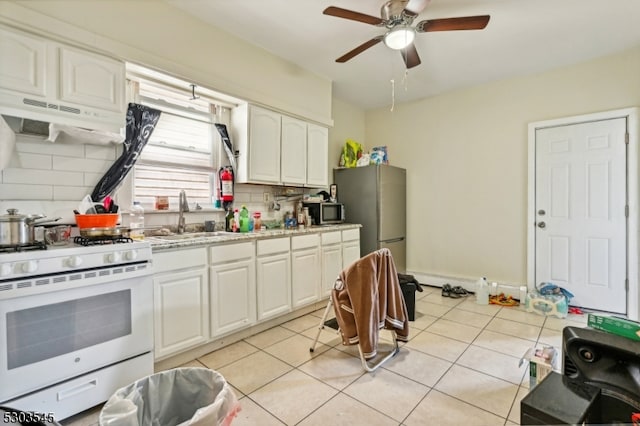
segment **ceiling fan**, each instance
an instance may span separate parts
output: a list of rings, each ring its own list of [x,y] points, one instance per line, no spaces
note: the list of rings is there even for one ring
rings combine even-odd
[[[326,8],[323,13],[328,15],[361,22],[372,25],[387,28],[387,32],[360,45],[337,59],[336,62],[343,63],[382,41],[391,49],[400,50],[407,68],[413,68],[421,63],[417,50],[413,42],[416,33],[439,31],[467,30],[484,29],[490,20],[490,15],[484,15],[426,20],[419,21],[414,27],[411,26],[414,20],[424,9],[430,0],[388,0],[381,7],[381,18],[333,6]]]

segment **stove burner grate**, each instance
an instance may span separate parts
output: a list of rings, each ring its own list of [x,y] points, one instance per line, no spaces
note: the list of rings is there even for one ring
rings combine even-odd
[[[92,237],[76,236],[73,243],[84,246],[103,245],[108,244],[129,243],[133,242],[132,238],[120,236],[106,236]]]
[[[38,250],[46,250],[48,245],[43,241],[34,241],[36,242],[26,244],[10,245],[4,246],[0,246],[0,253],[9,253],[29,251]]]

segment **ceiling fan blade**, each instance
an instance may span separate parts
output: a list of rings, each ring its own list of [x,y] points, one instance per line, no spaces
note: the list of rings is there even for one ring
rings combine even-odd
[[[361,22],[373,25],[381,25],[384,21],[380,18],[345,9],[337,7],[331,6],[326,8],[323,12],[323,14],[342,18]]]
[[[361,53],[367,49],[377,44],[382,40],[382,36],[372,39],[360,45],[337,59],[336,58],[336,62],[343,63],[349,60],[355,56]]]
[[[490,15],[480,15],[474,16],[452,18],[448,18],[428,20],[424,20],[416,24],[416,31],[419,32],[447,31],[460,30],[473,30],[484,29],[487,25],[490,19]]]
[[[405,13],[414,17],[420,14],[425,8],[429,2],[431,0],[409,0],[409,1],[405,8]]]
[[[412,43],[404,49],[401,52],[404,61],[407,69],[413,68],[421,63],[417,50],[414,44]]]

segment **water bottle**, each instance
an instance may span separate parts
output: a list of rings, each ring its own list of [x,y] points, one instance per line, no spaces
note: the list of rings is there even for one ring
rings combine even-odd
[[[129,237],[134,240],[144,240],[144,210],[138,201],[134,201],[133,205],[129,213],[129,226],[130,230]]]
[[[489,285],[485,277],[483,277],[476,282],[476,300],[477,304],[484,305],[488,305],[489,301]]]

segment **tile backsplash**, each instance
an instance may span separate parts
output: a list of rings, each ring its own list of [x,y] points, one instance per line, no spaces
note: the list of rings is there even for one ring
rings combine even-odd
[[[0,172],[0,214],[4,214],[8,208],[17,208],[21,214],[44,214],[48,217],[62,217],[61,223],[74,223],[73,211],[85,195],[90,194],[96,184],[120,154],[121,147],[113,145],[102,146],[85,144],[59,144],[48,142],[45,137],[17,134],[16,144],[8,166]],[[301,188],[289,189],[294,195],[287,198],[285,188],[276,186],[236,184],[234,206],[240,209],[243,204],[252,212],[260,211],[264,220],[280,220],[287,211],[292,211],[298,199],[297,195],[303,192]],[[203,205],[204,210],[197,210],[195,203],[190,203],[190,212],[186,214],[186,223],[201,223],[205,220],[214,220],[219,223],[224,223],[224,212],[220,210],[212,210]],[[148,226],[177,224],[177,214],[175,210],[167,212],[146,211],[145,222]],[[274,199],[278,200],[281,207],[279,212],[270,208]],[[315,189],[306,189],[304,193],[316,193]]]
[[[47,141],[45,137],[19,134],[16,137],[16,144],[7,167],[0,172],[0,208],[3,214],[7,208],[18,208],[20,212],[25,214],[42,213],[50,217],[61,216],[65,222],[73,221],[73,210],[84,196],[92,191],[95,185],[119,155],[119,147],[112,145],[101,146],[80,144],[58,144]]]

